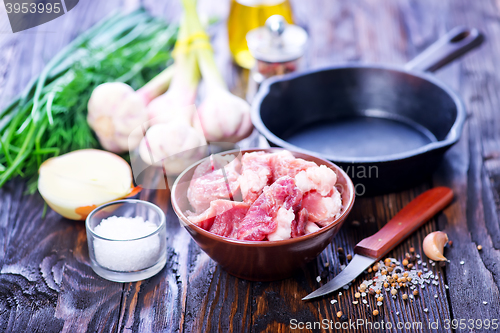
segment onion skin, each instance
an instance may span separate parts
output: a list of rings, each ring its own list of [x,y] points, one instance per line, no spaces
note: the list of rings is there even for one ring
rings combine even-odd
[[[448,241],[448,237],[447,234],[441,231],[437,231],[431,233],[426,236],[423,242],[423,248],[424,252],[429,259],[436,261],[447,261],[446,257],[444,257],[443,253],[444,247]]]

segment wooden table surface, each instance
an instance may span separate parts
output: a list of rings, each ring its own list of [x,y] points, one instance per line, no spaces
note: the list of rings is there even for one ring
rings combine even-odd
[[[315,260],[291,278],[274,282],[250,282],[230,276],[201,251],[178,222],[170,206],[168,191],[144,191],[140,197],[158,203],[167,214],[168,234],[168,263],[157,276],[135,283],[113,283],[98,277],[90,267],[84,224],[67,220],[50,210],[42,220],[43,200],[39,195],[23,196],[25,188],[22,180],[10,181],[0,191],[0,332],[293,332],[290,322],[316,322],[325,319],[337,322],[336,313],[340,310],[352,320],[361,319],[374,323],[422,323],[422,329],[408,328],[386,330],[410,332],[452,331],[444,326],[447,319],[500,320],[500,231],[499,220],[500,198],[500,12],[500,0],[390,0],[310,1],[296,0],[292,2],[296,22],[309,32],[311,39],[305,58],[305,67],[314,68],[345,62],[369,62],[403,65],[451,28],[460,25],[479,28],[487,36],[484,45],[435,74],[462,96],[469,114],[460,142],[451,149],[433,176],[419,186],[397,193],[374,197],[359,197],[350,216],[330,246]],[[445,253],[450,261],[445,267],[431,267],[439,279],[439,286],[430,285],[412,302],[387,297],[378,317],[372,317],[364,306],[351,304],[360,279],[348,290],[314,301],[302,302],[301,298],[335,276],[340,269],[337,247],[343,247],[349,254],[358,241],[374,233],[413,198],[425,190],[438,185],[450,186],[456,195],[453,203],[393,251],[390,256],[400,258],[413,246],[421,253],[422,239],[431,231],[443,229],[454,243]],[[146,0],[81,0],[75,9],[56,20],[24,32],[11,34],[4,7],[0,5],[0,107],[5,106],[43,67],[62,47],[90,26],[116,8],[131,9],[141,3],[154,15],[177,21],[181,8],[179,0],[160,1]],[[228,12],[228,1],[200,0],[200,11],[221,18],[221,22],[211,28],[219,66],[233,89],[241,94],[245,91],[247,75],[233,66],[228,52],[225,22]],[[466,327],[458,332],[495,331]],[[343,331],[371,332],[364,326]],[[439,329],[429,328],[429,322],[439,323]],[[320,275],[325,277],[320,284],[315,279]],[[322,328],[303,331],[327,331]]]

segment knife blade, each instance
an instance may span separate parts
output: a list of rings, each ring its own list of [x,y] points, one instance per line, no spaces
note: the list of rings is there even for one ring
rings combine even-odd
[[[407,205],[400,211],[383,227],[378,232],[371,236],[360,241],[354,248],[355,255],[346,268],[342,271],[333,279],[315,291],[306,296],[301,300],[308,300],[326,295],[342,287],[354,279],[372,264],[379,260],[437,213],[447,206],[453,199],[453,194],[452,190],[446,187],[437,187],[426,191],[418,196]]]

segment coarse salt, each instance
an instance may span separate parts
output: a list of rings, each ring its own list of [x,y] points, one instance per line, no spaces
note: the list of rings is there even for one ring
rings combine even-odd
[[[141,217],[122,217],[112,216],[103,220],[93,229],[94,233],[101,237],[106,238],[110,240],[95,238],[93,244],[96,260],[100,265],[111,270],[118,271],[134,271],[144,269],[153,265],[157,262],[160,255],[160,239],[157,234],[150,237],[137,239],[152,234],[158,227],[156,224],[145,220]]]

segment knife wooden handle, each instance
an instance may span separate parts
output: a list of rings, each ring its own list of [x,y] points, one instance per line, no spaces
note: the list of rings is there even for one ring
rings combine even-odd
[[[371,236],[360,241],[354,248],[354,252],[362,255],[371,257],[379,260],[407,237],[450,203],[453,198],[453,194],[452,190],[446,187],[437,187],[424,192],[413,200],[400,211],[383,227],[378,232]]]

